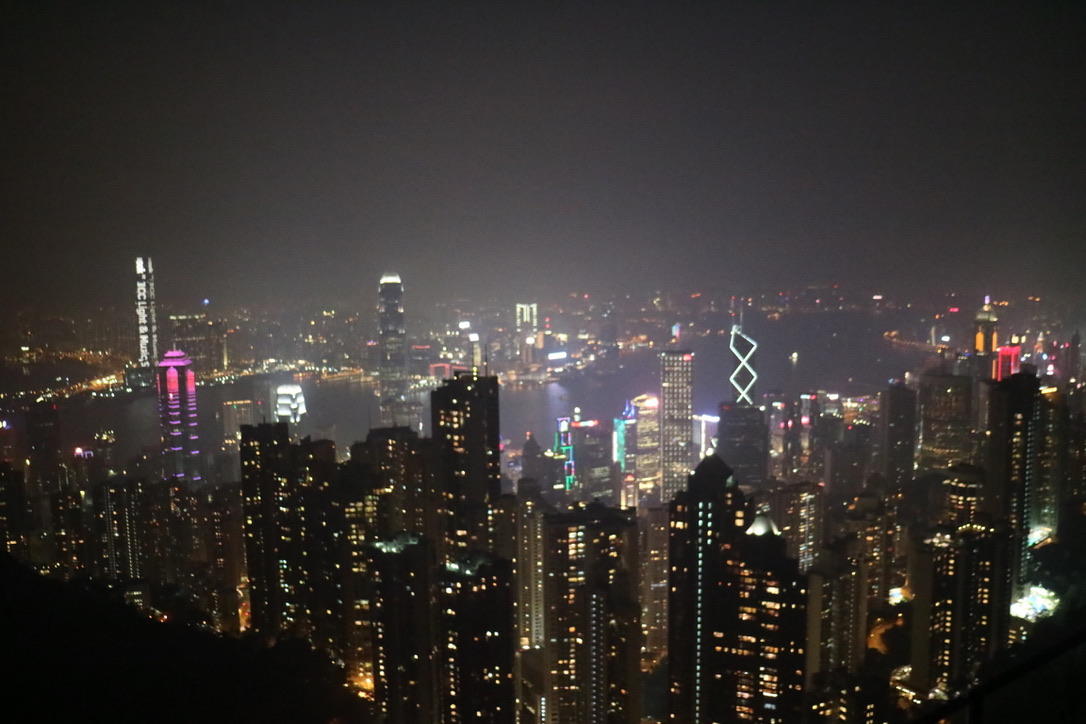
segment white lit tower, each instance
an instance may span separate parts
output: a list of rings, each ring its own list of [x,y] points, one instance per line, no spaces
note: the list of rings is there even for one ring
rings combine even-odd
[[[694,445],[692,440],[693,432],[693,353],[687,350],[669,350],[661,353],[660,438],[660,454],[662,473],[660,493],[660,502],[666,504],[679,492],[684,489],[692,466]]]
[[[136,307],[137,337],[136,366],[125,374],[128,386],[146,388],[155,386],[155,369],[159,359],[158,334],[153,263],[151,257],[137,257],[135,261],[136,277]]]
[[[382,380],[402,380],[406,373],[406,333],[404,307],[404,288],[399,274],[389,273],[381,277],[379,288],[378,319],[378,337],[380,357],[379,368]]]
[[[381,423],[385,426],[412,426],[410,405],[406,402],[407,384],[407,350],[404,305],[404,288],[400,276],[394,273],[387,273],[380,279],[378,299],[378,367]]]
[[[521,362],[529,364],[534,361],[534,349],[542,349],[542,337],[539,333],[538,312],[538,303],[517,303],[515,307],[515,320],[517,340],[517,347],[520,351]]]
[[[729,380],[734,390],[734,401],[736,405],[754,406],[754,390],[758,377],[754,365],[754,357],[758,346],[754,339],[742,331],[742,314],[740,310],[739,322],[733,324],[730,335],[729,348],[736,360],[735,366]]]
[[[135,262],[136,270],[136,307],[138,342],[138,366],[145,368],[154,367],[158,360],[157,316],[156,307],[153,263],[151,257],[137,257]]]

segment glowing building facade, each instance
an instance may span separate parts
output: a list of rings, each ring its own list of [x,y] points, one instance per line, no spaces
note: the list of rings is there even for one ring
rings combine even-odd
[[[404,307],[404,287],[399,274],[386,274],[381,278],[379,286],[378,315],[378,339],[380,355],[379,367],[382,379],[401,379],[406,373],[406,331]]]
[[[665,504],[684,488],[692,467],[695,446],[693,442],[693,353],[684,350],[661,352],[660,437],[661,481],[659,502]]]
[[[754,365],[754,357],[758,346],[754,339],[743,333],[741,325],[735,324],[732,328],[728,347],[735,358],[735,366],[729,378],[730,383],[734,391],[734,403],[738,405],[754,406],[754,390],[758,378]]]
[[[137,365],[142,368],[154,367],[159,358],[158,343],[158,332],[153,263],[151,257],[137,257],[135,261],[136,275],[136,307],[138,348],[137,353]]]
[[[160,429],[162,438],[162,474],[164,479],[173,482],[186,481],[191,484],[199,483],[201,479],[195,377],[191,368],[191,362],[181,350],[168,351],[158,366],[158,394]]]
[[[660,399],[656,395],[639,395],[631,401],[630,405],[634,412],[633,428],[634,432],[632,446],[630,442],[630,422],[627,423],[627,469],[630,469],[629,450],[633,449],[633,460],[632,467],[636,483],[636,494],[625,504],[629,506],[639,506],[642,500],[656,495],[659,489],[661,477],[661,454]]]
[[[276,389],[276,418],[281,421],[297,424],[307,412],[304,395],[301,386],[295,383],[281,384]]]

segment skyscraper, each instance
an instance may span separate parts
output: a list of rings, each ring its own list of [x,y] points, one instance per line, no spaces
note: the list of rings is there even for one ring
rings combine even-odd
[[[660,456],[662,471],[659,502],[665,504],[684,488],[693,463],[693,452],[696,447],[693,442],[693,353],[686,350],[669,351],[661,352],[660,439]]]
[[[731,404],[725,403],[720,406],[720,417],[718,427],[717,448],[721,457],[728,460],[738,483],[758,489],[762,488],[768,476],[769,454],[769,432],[765,414],[761,408],[746,404]]]
[[[281,502],[288,497],[292,484],[291,455],[289,429],[286,423],[264,424],[254,426],[242,425],[240,446],[245,546],[251,605],[251,627],[260,633],[271,634],[278,632],[283,624],[287,583],[281,580],[285,574],[280,565],[280,533],[279,518]]]
[[[823,528],[825,515],[824,484],[808,482],[798,482],[780,485],[769,493],[768,500],[774,521],[780,521],[779,528],[785,539],[789,556],[797,560],[801,571],[806,572],[815,564],[823,543]]]
[[[662,473],[661,468],[661,454],[660,401],[658,396],[645,394],[634,398],[630,403],[634,413],[633,426],[633,443],[631,447],[627,436],[627,456],[632,446],[633,452],[633,471],[636,483],[634,495],[629,495],[626,504],[630,506],[640,506],[645,500],[657,497]],[[631,427],[627,424],[627,434]]]
[[[917,437],[916,430],[916,416],[917,396],[915,392],[900,382],[895,382],[881,393],[880,411],[881,417],[880,442],[881,470],[894,492],[899,492],[913,477]]]
[[[199,444],[195,377],[191,367],[191,362],[181,350],[172,350],[167,352],[158,366],[158,397],[160,428],[162,439],[162,477],[171,482],[197,484],[202,480]]]
[[[404,287],[398,274],[385,274],[380,281],[378,297],[378,371],[381,425],[386,427],[401,426],[415,427],[417,410],[406,398],[408,387],[407,372],[408,356],[404,308]]]
[[[517,303],[515,307],[515,320],[516,348],[520,350],[520,359],[522,363],[530,364],[536,361],[536,349],[542,349],[543,343],[542,337],[539,333],[538,303]]]
[[[389,273],[381,278],[379,286],[378,322],[380,362],[379,367],[382,379],[401,379],[406,372],[406,332],[404,308],[404,287],[399,274]]]
[[[790,722],[799,720],[799,707],[804,678],[807,591],[796,561],[787,556],[785,542],[768,516],[760,515],[751,520],[751,508],[732,477],[731,469],[716,454],[704,458],[690,477],[688,489],[671,502],[671,567],[669,613],[669,671],[670,721],[697,724],[735,721]]]
[[[976,456],[976,437],[974,430],[976,416],[975,405],[976,395],[974,378],[968,376],[955,374],[946,366],[921,374],[918,393],[919,433],[919,450],[918,467],[924,471],[944,468],[955,463],[973,463]]]
[[[250,588],[252,629],[270,637],[286,630],[338,655],[341,651],[343,602],[340,560],[337,548],[338,533],[346,527],[340,515],[340,506],[332,504],[332,488],[338,477],[334,446],[330,441],[305,439],[297,444],[291,444],[287,422],[242,426],[241,454],[242,470],[242,506],[247,566]]]
[[[754,389],[758,378],[754,365],[754,356],[758,346],[754,339],[742,332],[741,324],[733,324],[730,335],[729,348],[735,358],[735,366],[729,378],[730,383],[734,391],[734,404],[754,406]]]
[[[711,717],[713,702],[720,698],[719,682],[712,675],[719,645],[713,638],[714,626],[724,622],[716,620],[726,616],[730,625],[735,622],[737,611],[724,612],[721,586],[724,566],[723,547],[733,547],[751,520],[747,501],[735,483],[731,470],[718,455],[714,454],[703,459],[690,477],[688,487],[670,503],[669,579],[668,628],[670,721],[694,723],[719,721]]]
[[[441,666],[438,682],[441,691],[440,720],[444,724],[513,724],[516,720],[514,678],[514,598],[512,565],[510,561],[485,554],[471,554],[443,566],[438,573],[438,590],[436,598],[438,645]]]
[[[640,721],[640,662],[641,642],[640,611],[637,602],[637,529],[632,513],[591,502],[567,512],[544,516],[544,603],[546,610],[543,677],[543,691],[547,692],[545,724],[564,724],[568,722],[620,722],[635,724]]]
[[[440,484],[447,512],[445,530],[446,555],[459,554],[467,550],[490,550],[490,506],[500,495],[501,465],[499,422],[498,379],[494,376],[481,376],[475,371],[458,373],[431,393],[432,436],[438,447],[441,469]]]
[[[1010,528],[1016,598],[1025,592],[1027,580],[1031,577],[1031,547],[1047,539],[1058,526],[1058,502],[1066,456],[1067,413],[1057,388],[1042,388],[1036,374],[1026,371],[992,384],[989,402],[988,465],[982,509],[996,520],[1008,520]]]
[[[1011,582],[1008,533],[1000,528],[968,523],[955,530],[936,531],[929,537],[915,541],[910,557],[909,580],[914,594],[911,657],[913,684],[922,691],[939,690],[945,693],[972,683],[978,667],[1006,645],[1008,637]]]
[[[974,352],[978,355],[986,355],[995,352],[999,347],[997,327],[998,317],[994,307],[991,303],[990,297],[985,297],[985,302],[975,317],[974,332]]]
[[[142,368],[152,368],[159,359],[157,314],[155,298],[154,270],[152,259],[148,257],[137,257],[135,261],[136,275],[136,308],[138,349],[137,354],[137,365]]]

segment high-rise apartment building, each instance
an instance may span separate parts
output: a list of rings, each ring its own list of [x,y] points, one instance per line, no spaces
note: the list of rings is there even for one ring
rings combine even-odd
[[[982,509],[996,521],[1004,520],[1009,523],[1012,539],[1015,597],[1025,592],[1027,580],[1031,577],[1031,548],[1051,536],[1058,526],[1058,504],[1067,457],[1068,412],[1057,387],[1043,387],[1033,371],[1025,371],[992,384],[989,400],[988,457]]]
[[[715,454],[703,459],[690,477],[688,488],[670,503],[669,580],[669,720],[676,722],[711,722],[721,695],[720,684],[714,675],[719,667],[714,665],[722,642],[715,641],[714,630],[724,622],[717,619],[730,613],[731,624],[738,615],[735,611],[724,613],[721,585],[724,573],[724,547],[733,547],[751,521],[751,512],[746,499],[735,483],[731,469]]]
[[[477,371],[459,373],[431,393],[432,434],[440,455],[441,475],[440,482],[446,514],[445,535],[447,555],[459,554],[469,550],[489,550],[491,543],[491,506],[499,497],[501,484],[501,459],[499,425],[499,386],[497,376],[480,376]]]
[[[819,483],[798,482],[778,486],[769,493],[768,500],[773,519],[779,522],[779,528],[786,542],[788,555],[798,561],[800,570],[806,572],[815,564],[823,544],[823,530],[825,515],[825,486]]]
[[[643,506],[636,511],[640,537],[640,583],[642,626],[645,638],[643,666],[650,670],[667,657],[668,635],[669,515],[667,506]]]
[[[428,541],[403,534],[392,539],[379,541],[370,546],[368,567],[372,592],[371,619],[373,623],[373,693],[380,720],[402,724],[430,724],[440,720],[437,716],[440,698],[439,683],[439,666],[446,652],[437,650],[434,604],[436,567],[434,550]]]
[[[661,353],[660,436],[661,483],[659,493],[659,503],[666,504],[684,488],[693,463],[694,446],[693,439],[693,353],[686,350],[669,350]]]
[[[470,554],[439,568],[435,601],[438,639],[440,705],[438,721],[442,724],[513,724],[516,720],[514,678],[514,600],[512,565],[510,561],[485,554]]]
[[[671,564],[669,614],[669,673],[670,721],[694,724],[735,721],[790,722],[798,720],[804,680],[807,590],[795,560],[787,557],[785,541],[765,514],[751,518],[750,506],[733,479],[731,469],[716,454],[705,458],[690,477],[689,487],[671,503]]]
[[[242,509],[253,629],[269,637],[287,631],[331,652],[341,653],[342,605],[340,553],[336,543],[338,532],[344,528],[339,507],[333,500],[333,487],[338,476],[334,446],[330,441],[311,441],[308,437],[298,444],[291,444],[287,423],[265,423],[255,426],[243,426],[241,446],[242,480]]]
[[[978,524],[967,524],[956,529],[936,530],[929,536],[916,541],[909,557],[909,582],[914,595],[911,658],[913,685],[922,692],[937,690],[945,694],[973,683],[978,667],[1007,644],[1012,582],[1009,558],[1012,554],[1009,533],[1001,528]]]
[[[593,503],[581,505],[569,512],[546,515],[544,523],[544,599],[546,611],[542,692],[546,692],[545,714],[540,724],[564,724],[568,722],[640,722],[640,668],[641,642],[640,611],[637,601],[637,529],[633,513]]]

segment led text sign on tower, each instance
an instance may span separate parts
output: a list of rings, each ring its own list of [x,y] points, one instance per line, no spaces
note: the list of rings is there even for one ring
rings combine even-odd
[[[136,306],[138,341],[138,363],[140,367],[153,367],[158,361],[157,336],[157,317],[155,309],[155,298],[153,264],[150,257],[136,257]]]

